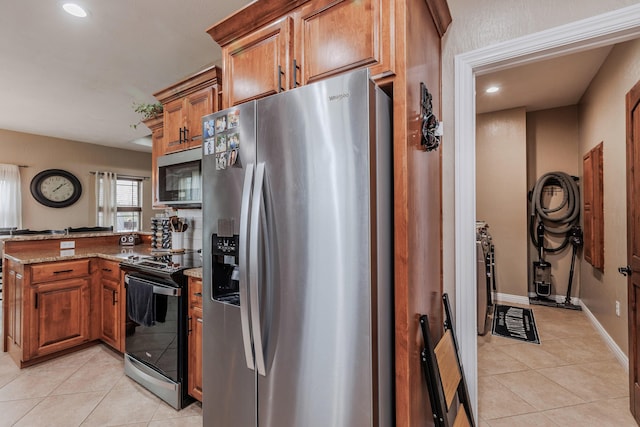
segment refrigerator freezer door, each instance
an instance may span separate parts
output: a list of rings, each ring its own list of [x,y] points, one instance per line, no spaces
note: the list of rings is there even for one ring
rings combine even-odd
[[[235,262],[241,280],[246,277],[247,263],[240,263],[240,251],[247,249],[240,247],[225,253],[220,254],[218,235],[223,236],[225,242],[242,241],[243,236],[239,236],[241,227],[241,211],[245,177],[254,175],[246,170],[255,166],[255,102],[203,117],[203,282],[203,409],[204,425],[253,427],[256,423],[256,395],[255,371],[247,367],[252,351],[247,318],[243,332],[241,308],[248,314],[248,304],[240,306],[227,300],[215,300],[214,295],[214,261],[227,268],[231,278]],[[240,283],[239,289],[246,288],[246,283]],[[241,299],[241,304],[247,302],[247,298]],[[251,182],[246,187],[251,188]]]
[[[372,87],[365,70],[300,88],[257,101],[258,162],[266,164],[263,191],[269,239],[263,248],[262,261],[269,255],[271,261],[270,270],[261,271],[260,304],[262,308],[261,330],[252,332],[261,334],[265,356],[266,376],[258,376],[258,417],[260,427],[304,426],[309,427],[351,427],[376,425],[378,403],[375,396],[378,385],[376,360],[377,340],[376,286],[375,249],[371,244],[371,235],[375,233],[372,195],[376,192],[370,161],[391,162],[390,158],[376,160],[371,137]]]

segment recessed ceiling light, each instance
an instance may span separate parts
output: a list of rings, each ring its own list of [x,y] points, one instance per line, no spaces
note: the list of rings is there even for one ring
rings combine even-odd
[[[79,17],[86,17],[87,13],[83,8],[76,4],[72,3],[66,3],[61,7],[68,13],[74,16]]]
[[[500,89],[500,88],[496,86],[492,86],[486,89],[486,93],[495,93],[499,91]]]

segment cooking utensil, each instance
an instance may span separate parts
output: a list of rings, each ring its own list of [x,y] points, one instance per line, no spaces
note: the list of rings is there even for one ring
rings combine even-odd
[[[171,230],[174,231],[178,231],[179,218],[176,216],[172,216],[168,219],[170,220]]]

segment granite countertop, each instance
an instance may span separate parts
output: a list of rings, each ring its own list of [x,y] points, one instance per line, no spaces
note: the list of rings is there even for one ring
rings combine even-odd
[[[184,273],[187,276],[198,278],[202,279],[202,267],[197,267],[199,268],[193,268],[185,270]]]
[[[68,260],[97,257],[119,262],[132,255],[143,256],[147,256],[151,254],[151,247],[146,244],[131,246],[107,245],[100,245],[90,246],[85,248],[48,250],[44,249],[31,249],[11,252],[3,256],[21,264],[28,264]]]
[[[142,235],[152,235],[152,232],[139,231],[137,232],[103,232],[76,232],[64,234],[65,233],[39,234],[34,234],[16,235],[12,236],[8,235],[4,235],[0,236],[0,241],[11,239],[13,241],[47,240],[58,239],[83,238],[92,237],[101,237],[119,235],[135,234]]]

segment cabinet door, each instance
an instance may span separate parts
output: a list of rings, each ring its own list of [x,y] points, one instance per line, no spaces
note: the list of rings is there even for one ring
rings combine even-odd
[[[203,316],[202,309],[198,307],[194,307],[190,315],[191,327],[189,336],[188,349],[189,353],[188,394],[202,402],[202,349],[203,327]]]
[[[392,54],[390,46],[391,34],[391,2],[380,0],[320,0],[307,3],[295,13],[296,38],[295,49],[296,64],[301,68],[296,71],[296,85],[302,85],[362,67],[371,67],[372,76],[392,75]]]
[[[277,21],[231,43],[223,48],[222,52],[224,66],[223,81],[223,108],[227,108],[244,102],[274,94],[291,87],[289,71],[292,45],[293,22],[291,17],[285,17]]]
[[[593,267],[602,270],[604,267],[604,235],[603,206],[603,145],[601,142],[583,157],[583,218],[584,242],[583,252],[585,260],[590,263]]]
[[[71,279],[40,284],[31,287],[33,305],[31,327],[31,352],[33,357],[55,352],[81,344],[89,340],[89,280],[82,278]]]
[[[184,120],[184,103],[182,98],[170,102],[164,105],[164,112],[163,116],[164,120],[163,129],[164,154],[185,149],[182,145],[182,131],[185,125]]]
[[[120,332],[119,299],[120,295],[119,290],[119,282],[103,277],[101,280],[100,292],[101,310],[101,339],[106,343],[119,351]]]
[[[9,351],[9,348],[15,346],[22,348],[22,307],[23,277],[21,273],[11,268],[5,271],[3,278],[3,297],[4,301],[2,301],[4,312],[3,314],[5,323],[5,336],[4,351]]]
[[[203,326],[202,297],[202,280],[194,277],[189,277],[188,292],[189,316],[188,355],[188,394],[202,402],[202,338]]]
[[[185,145],[184,149],[191,149],[202,145],[202,117],[213,112],[213,88],[206,88],[189,95],[185,98],[186,118],[187,122],[186,127],[187,131]]]
[[[152,204],[153,208],[162,208],[165,206],[158,203],[158,181],[157,160],[158,156],[165,154],[164,150],[163,131],[163,126],[153,130],[152,133],[152,183],[151,181],[152,189],[151,188],[152,196]]]

